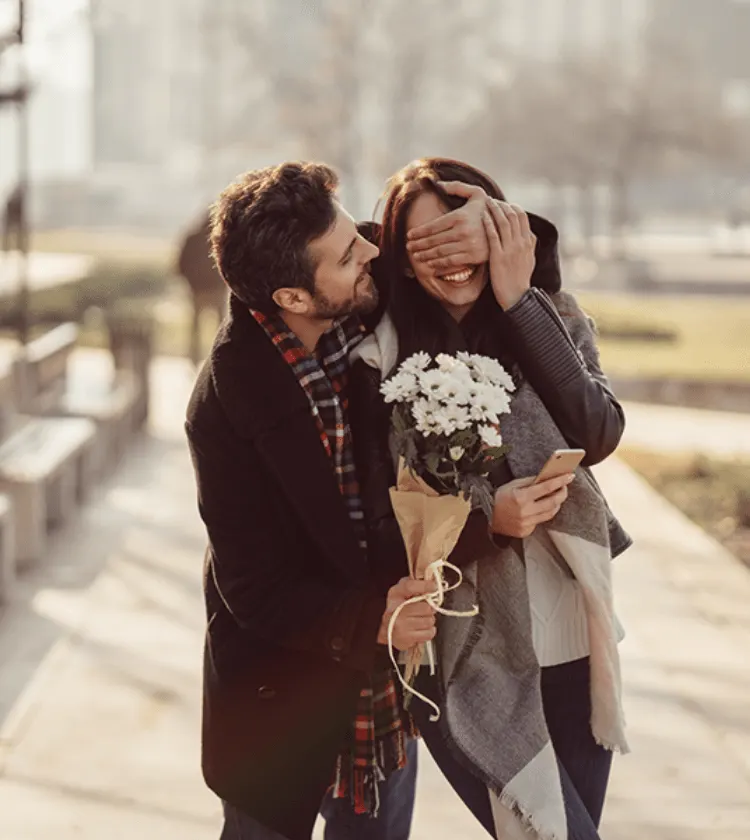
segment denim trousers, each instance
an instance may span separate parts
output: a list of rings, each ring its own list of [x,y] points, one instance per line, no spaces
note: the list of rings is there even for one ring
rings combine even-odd
[[[601,819],[613,755],[597,744],[591,732],[590,670],[588,658],[561,665],[543,668],[541,675],[542,697],[548,730],[557,755],[568,823],[568,840],[599,840],[598,827]],[[456,760],[443,738],[438,725],[429,721],[430,709],[415,700],[411,710],[427,747],[446,778],[459,796],[491,836],[496,837],[488,790],[484,784]],[[423,670],[420,676],[419,689],[431,697],[437,696],[437,684]]]
[[[324,798],[320,812],[325,821],[324,840],[409,840],[415,797],[417,769],[417,739],[409,739],[407,743],[407,762],[404,768],[394,773],[379,785],[380,808],[377,818],[355,814],[348,799],[335,799],[329,794]],[[227,803],[223,803],[225,823],[219,840],[287,840],[283,836],[266,827],[251,817]]]

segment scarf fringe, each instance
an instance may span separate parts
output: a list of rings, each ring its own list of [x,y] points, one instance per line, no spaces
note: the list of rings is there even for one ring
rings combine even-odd
[[[506,792],[498,793],[493,790],[492,793],[497,799],[500,805],[505,808],[518,818],[523,828],[528,832],[532,832],[538,836],[542,840],[568,840],[567,836],[562,836],[554,832],[544,832],[541,827],[538,820],[529,812],[522,808],[514,797]]]
[[[365,767],[357,764],[357,760],[352,758],[352,753],[350,749],[345,750],[337,757],[334,781],[331,791],[334,799],[350,798],[355,814],[362,815],[366,814],[373,818],[377,817],[380,809],[380,797],[379,784],[396,771],[404,768],[407,762],[406,747],[407,734],[402,727],[376,739],[376,760],[372,765]]]

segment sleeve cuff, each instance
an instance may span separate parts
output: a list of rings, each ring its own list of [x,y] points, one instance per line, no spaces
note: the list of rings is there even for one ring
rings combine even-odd
[[[340,620],[341,627],[348,629],[349,633],[333,631],[326,643],[330,656],[353,670],[369,673],[373,667],[378,646],[377,636],[386,606],[386,596],[362,592],[362,598],[350,598],[341,613]]]

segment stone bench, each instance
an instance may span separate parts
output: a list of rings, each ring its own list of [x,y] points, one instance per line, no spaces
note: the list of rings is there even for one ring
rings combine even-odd
[[[20,417],[17,429],[0,446],[0,491],[12,498],[15,529],[15,545],[16,565],[20,567],[40,559],[45,551],[48,533],[67,519],[76,505],[82,501],[91,485],[96,427],[93,421],[84,418]]]
[[[97,430],[92,463],[93,479],[98,481],[110,474],[119,463],[135,433],[139,427],[137,415],[139,400],[139,382],[131,371],[116,371],[111,377],[93,378],[85,376],[71,377],[67,388],[52,411],[57,416],[90,418],[96,424]]]
[[[5,494],[0,494],[0,605],[7,603],[11,597],[15,579],[16,554],[15,549],[15,525],[13,515],[13,506],[11,498]]]
[[[109,336],[110,350],[116,371],[129,371],[134,374],[138,384],[138,397],[134,412],[134,420],[138,430],[147,423],[149,414],[150,380],[150,368],[153,355],[154,337],[154,323],[152,317],[143,313],[130,315],[114,312],[107,314],[107,327]]]
[[[64,323],[52,329],[28,343],[23,353],[23,394],[22,409],[27,414],[45,414],[60,398],[66,389],[68,362],[78,339],[78,327],[71,323]]]

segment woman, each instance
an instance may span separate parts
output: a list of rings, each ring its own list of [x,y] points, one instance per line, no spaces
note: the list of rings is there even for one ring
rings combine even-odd
[[[502,434],[512,450],[491,478],[496,489],[493,521],[489,524],[480,511],[472,513],[450,561],[463,569],[464,581],[447,606],[461,610],[479,602],[478,618],[440,618],[437,641],[438,675],[432,680],[422,669],[417,688],[437,700],[443,713],[439,724],[430,723],[428,709],[415,699],[410,706],[429,749],[452,785],[492,836],[509,837],[523,825],[545,838],[597,839],[613,750],[627,751],[620,704],[617,644],[622,634],[612,610],[609,562],[629,546],[630,539],[612,515],[588,468],[613,453],[622,435],[624,416],[600,368],[591,325],[570,295],[562,294],[555,227],[506,203],[502,192],[489,177],[462,162],[428,158],[409,165],[394,177],[386,194],[377,268],[386,311],[371,337],[360,346],[350,379],[351,420],[374,561],[393,574],[405,564],[403,547],[387,494],[396,476],[389,446],[389,410],[378,393],[381,384],[403,360],[420,350],[433,355],[466,350],[498,359],[512,374],[517,386],[509,417],[503,419]],[[484,194],[483,255],[455,266],[464,245],[450,243],[435,251],[429,234],[445,230],[448,212]],[[588,454],[577,474],[531,486],[532,478],[555,448],[584,448]]]

